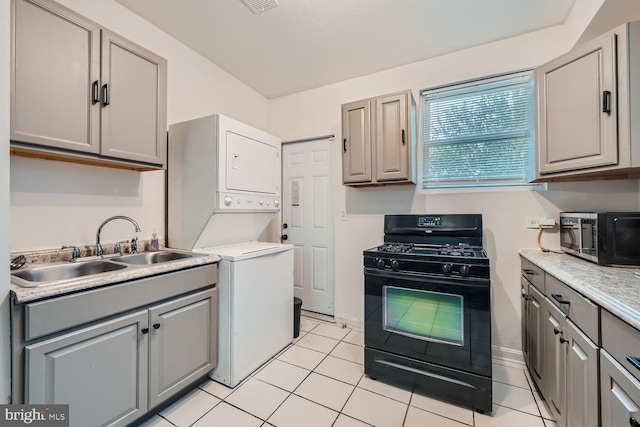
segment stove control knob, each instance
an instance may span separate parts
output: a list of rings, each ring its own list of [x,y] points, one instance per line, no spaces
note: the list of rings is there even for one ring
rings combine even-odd
[[[225,196],[223,200],[224,200],[224,204],[227,206],[230,206],[232,202],[232,198],[229,196]]]
[[[470,271],[470,266],[466,265],[462,265],[460,268],[460,274],[463,275],[468,275]]]
[[[376,262],[376,266],[380,269],[384,269],[385,267],[385,263],[383,259],[376,259],[375,264]]]
[[[452,269],[452,265],[450,264],[446,264],[442,265],[442,271],[447,274],[451,273]]]
[[[391,262],[391,266],[393,270],[398,270],[399,268],[399,262],[396,260],[392,260]]]

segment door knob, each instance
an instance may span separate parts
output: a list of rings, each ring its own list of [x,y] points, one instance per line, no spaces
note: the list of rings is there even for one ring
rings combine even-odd
[[[287,229],[288,228],[288,224],[284,223],[283,222],[283,226],[282,224],[283,229]]]
[[[281,236],[281,238],[284,242],[285,241],[288,239],[288,235],[284,234]]]

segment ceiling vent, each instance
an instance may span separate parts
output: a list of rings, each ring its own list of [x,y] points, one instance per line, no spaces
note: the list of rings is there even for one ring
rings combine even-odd
[[[259,15],[264,12],[268,10],[272,9],[278,6],[279,4],[277,0],[241,0],[254,14]]]

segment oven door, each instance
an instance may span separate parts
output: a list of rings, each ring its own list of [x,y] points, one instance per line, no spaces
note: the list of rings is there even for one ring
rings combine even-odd
[[[418,360],[482,375],[491,375],[491,344],[490,289],[488,279],[478,279],[443,277],[365,269],[365,346],[374,349]]]

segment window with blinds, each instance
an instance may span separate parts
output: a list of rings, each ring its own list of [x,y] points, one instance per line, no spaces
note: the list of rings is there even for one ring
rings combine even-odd
[[[534,103],[532,74],[528,72],[478,80],[440,88],[421,91],[422,136],[422,188],[512,185],[526,185],[533,176],[535,166],[534,145]]]

